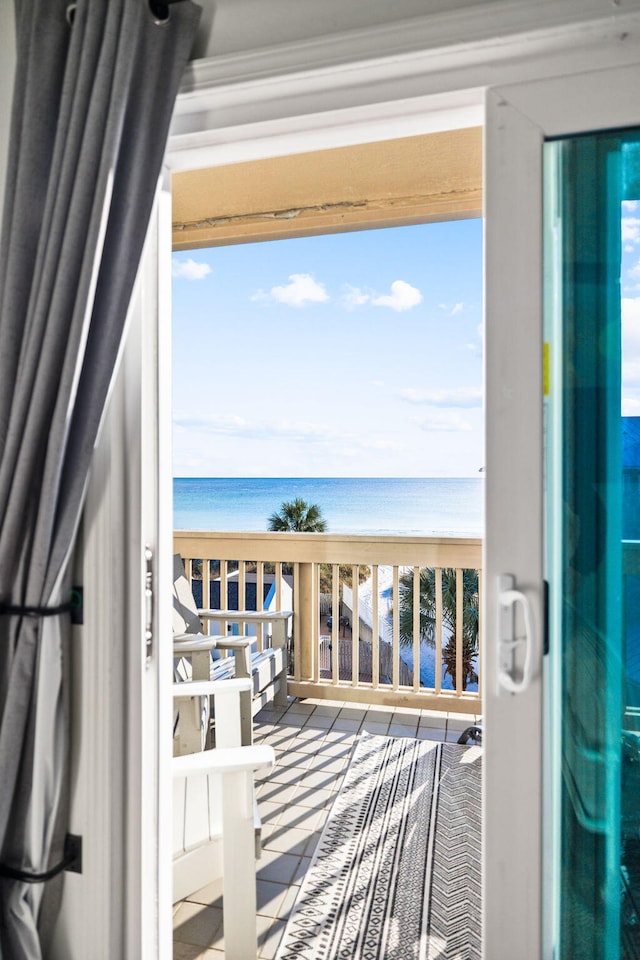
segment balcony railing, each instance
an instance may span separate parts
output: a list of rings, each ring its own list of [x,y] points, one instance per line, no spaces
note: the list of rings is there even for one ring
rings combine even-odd
[[[288,687],[289,695],[479,714],[481,710],[479,693],[482,673],[481,539],[388,536],[381,537],[294,533],[175,532],[174,551],[181,554],[198,603],[204,606],[232,609],[290,609],[294,610]],[[259,633],[257,640],[259,648],[264,640]]]

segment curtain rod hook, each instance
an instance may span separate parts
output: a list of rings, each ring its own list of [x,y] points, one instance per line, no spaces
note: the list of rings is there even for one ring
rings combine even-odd
[[[73,26],[77,3],[71,3],[67,5],[65,17],[70,27]]]

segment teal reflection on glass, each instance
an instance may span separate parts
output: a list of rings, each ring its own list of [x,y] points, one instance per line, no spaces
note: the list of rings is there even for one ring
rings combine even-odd
[[[557,960],[618,960],[640,956],[640,545],[640,130],[568,138],[545,144],[545,320],[549,362],[549,387],[546,399],[546,529],[549,590],[549,670],[551,824],[547,824],[547,855],[553,862],[551,889],[544,892]]]

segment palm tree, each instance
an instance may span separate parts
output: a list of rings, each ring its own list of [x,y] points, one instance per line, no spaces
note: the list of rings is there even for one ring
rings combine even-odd
[[[274,512],[269,518],[268,525],[269,531],[284,532],[324,532],[327,527],[327,522],[322,516],[319,506],[313,504],[309,504],[301,498],[297,498],[292,501],[282,503],[278,512]]]
[[[333,564],[319,564],[320,570],[319,580],[320,586],[320,593],[329,594],[332,592],[333,579]],[[353,587],[353,566],[350,564],[340,564],[338,570],[339,580],[340,584],[344,583],[351,588]],[[371,575],[371,568],[366,565],[360,565],[358,572],[358,583],[362,585]]]
[[[478,590],[478,571],[465,568],[462,572],[463,584],[462,669],[461,687],[465,691],[469,683],[475,683],[479,680],[475,667],[478,650],[479,603]],[[442,568],[442,621],[449,638],[443,646],[442,657],[445,668],[445,674],[450,676],[455,688],[457,663],[455,634],[456,626],[456,570],[452,568]],[[436,614],[436,593],[435,570],[431,568],[424,568],[420,570],[419,606],[419,635],[421,640],[433,646],[435,642]],[[399,578],[399,615],[400,645],[405,646],[413,645],[413,572],[407,572]]]

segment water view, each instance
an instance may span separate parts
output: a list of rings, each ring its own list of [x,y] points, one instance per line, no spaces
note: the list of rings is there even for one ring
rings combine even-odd
[[[285,501],[299,497],[320,507],[330,533],[383,535],[474,537],[482,536],[484,479],[393,478],[175,478],[174,483],[174,528],[180,530],[208,530],[250,532],[266,531],[269,516]]]

